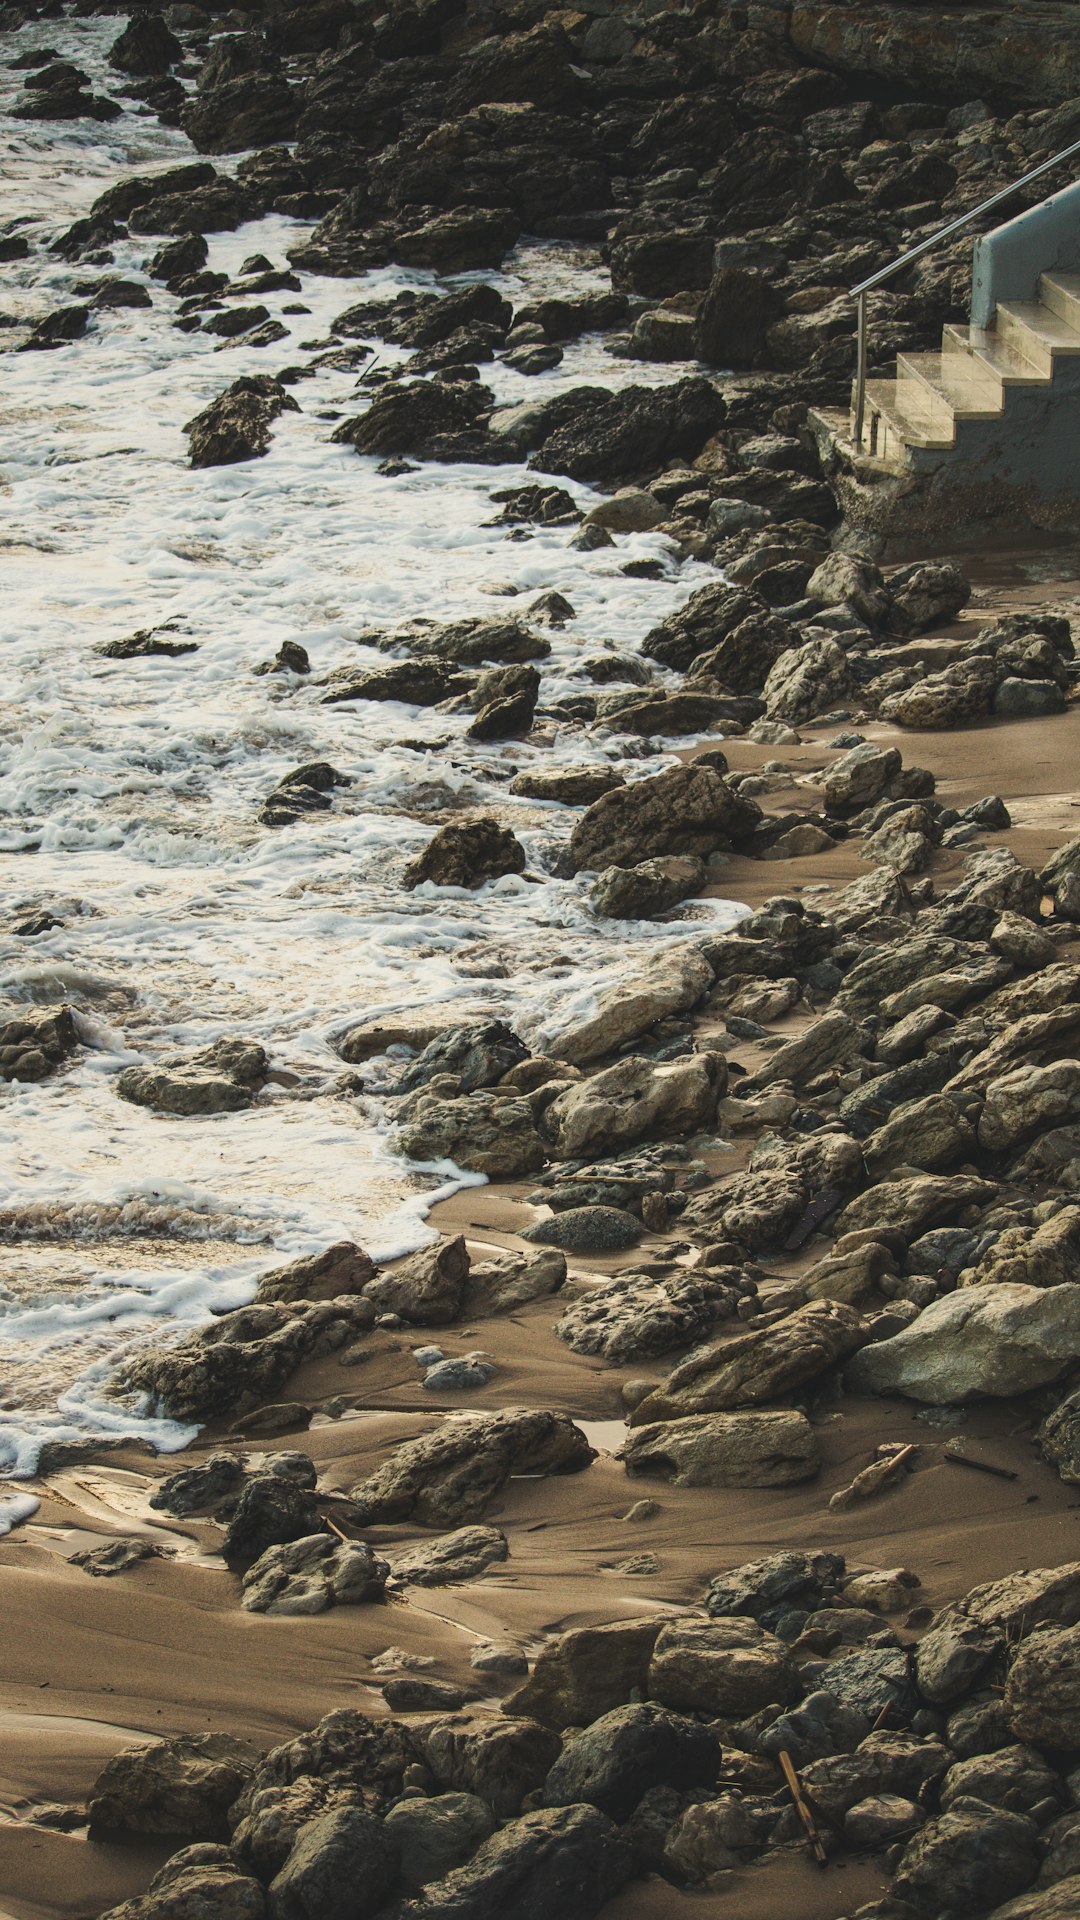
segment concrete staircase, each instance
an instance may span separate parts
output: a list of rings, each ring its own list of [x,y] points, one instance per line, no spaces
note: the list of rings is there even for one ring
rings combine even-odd
[[[1026,437],[1034,400],[1053,400],[1055,389],[1075,391],[1080,359],[1080,273],[1054,272],[1038,277],[1038,300],[998,302],[991,326],[945,326],[940,353],[899,354],[895,379],[867,382],[864,451],[872,458],[899,469],[923,466],[918,455],[980,449],[985,460],[1000,439],[1002,453],[1017,436]]]

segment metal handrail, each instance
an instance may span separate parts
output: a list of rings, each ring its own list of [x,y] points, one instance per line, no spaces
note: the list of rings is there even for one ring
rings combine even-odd
[[[991,196],[917,245],[901,254],[890,264],[851,289],[850,294],[858,301],[856,388],[854,443],[856,451],[862,450],[865,410],[867,366],[867,293],[1005,200],[1080,151],[1079,140]]]

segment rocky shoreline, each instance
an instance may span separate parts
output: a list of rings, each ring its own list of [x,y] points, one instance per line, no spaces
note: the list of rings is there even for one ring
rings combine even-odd
[[[0,1779],[0,1904],[13,1920],[593,1920],[767,1920],[1069,1920],[1080,1908],[1080,1204],[1080,839],[1072,832],[1078,704],[1070,556],[1018,551],[1007,585],[978,552],[921,553],[900,564],[844,529],[841,503],[873,476],[824,468],[809,409],[847,402],[853,280],[1075,137],[1080,10],[1027,4],[959,15],[921,7],[505,8],[438,1],[381,12],[343,0],[225,15],[185,4],[115,22],[107,83],[48,45],[49,27],[98,13],[9,6],[20,123],[109,125],[136,103],[212,156],[119,181],[47,243],[64,302],[5,315],[15,353],[95,341],[108,316],[165,303],[179,335],[301,357],[229,380],[184,426],[189,468],[259,470],[326,371],[354,376],[355,411],[323,406],[326,446],[355,450],[390,485],[432,465],[490,469],[495,523],[516,543],[547,530],[645,584],[705,562],[710,576],[631,642],[552,656],[576,609],[549,583],[525,610],[390,622],[353,636],[362,656],[329,665],[291,638],[255,671],[300,713],[439,712],[471,768],[414,805],[391,884],[421,910],[560,881],[624,936],[588,994],[566,994],[553,919],[544,1018],[530,1027],[491,994],[336,1024],[332,1072],[305,1085],[242,1027],[204,1044],[130,1045],[110,1084],[118,1109],[193,1128],[296,1097],[382,1104],[406,1165],[486,1177],[433,1208],[436,1241],[396,1261],[331,1235],[189,1329],[127,1341],[103,1395],[119,1430],[138,1413],[198,1432],[184,1452],[57,1438],[0,1504],[0,1599],[10,1638]],[[12,1091],[62,1085],[100,1039],[76,994],[3,1008],[0,1073]],[[875,312],[875,354],[928,344],[967,302],[967,242],[932,256]],[[347,765],[309,758],[266,785],[249,830],[265,838],[356,813],[370,796]],[[510,248],[540,241],[598,249],[611,284],[513,304],[493,281]],[[391,264],[453,279],[342,305],[324,339],[292,342],[310,278],[355,279]],[[206,238],[273,214],[307,225],[285,257],[211,269]],[[555,391],[543,383],[584,338],[652,377]],[[183,661],[199,644],[169,621],[96,645],[107,662]],[[21,896],[12,936],[31,944],[62,924],[47,894]],[[34,261],[21,220],[0,236],[0,258]],[[35,1220],[11,1210],[5,1241],[32,1245]],[[505,374],[536,380],[536,398],[505,404]],[[731,927],[705,917],[724,898],[748,909]]]

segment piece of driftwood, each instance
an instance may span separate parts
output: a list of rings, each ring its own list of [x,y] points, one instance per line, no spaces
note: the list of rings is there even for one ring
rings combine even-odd
[[[872,1496],[901,1478],[919,1450],[915,1443],[879,1449],[878,1457],[858,1473],[850,1483],[832,1496],[828,1503],[830,1510],[842,1510]]]
[[[812,1810],[789,1753],[785,1750],[780,1750],[779,1761],[787,1785],[806,1835],[810,1851],[819,1865],[824,1867],[828,1862],[828,1856]]]

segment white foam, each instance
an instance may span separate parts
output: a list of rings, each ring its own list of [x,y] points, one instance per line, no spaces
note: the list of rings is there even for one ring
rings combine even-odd
[[[624,763],[632,776],[667,764],[657,748],[561,728],[542,745],[466,743],[467,718],[376,702],[323,707],[316,686],[252,672],[288,639],[307,647],[314,670],[385,659],[356,636],[415,617],[521,613],[539,591],[557,587],[576,609],[544,664],[545,696],[580,691],[579,658],[611,644],[628,651],[713,572],[675,559],[658,535],[627,536],[614,551],[576,552],[566,528],[538,528],[522,541],[493,526],[492,492],[537,478],[523,466],[431,465],[394,480],[329,438],[334,420],[369,403],[354,374],[326,368],[292,388],[302,411],[281,416],[265,460],[192,472],[182,425],[235,377],[306,360],[301,342],[327,337],[333,317],[359,300],[438,285],[431,275],[391,268],[348,280],[303,276],[304,316],[284,315],[295,293],[258,296],[291,336],[265,351],[175,329],[176,301],[144,271],[159,241],[136,237],[119,242],[111,270],[149,285],[153,307],[95,314],[86,337],[50,353],[5,353],[2,410],[7,516],[2,545],[6,707],[0,715],[0,810],[5,816],[4,924],[47,903],[66,924],[30,941],[0,932],[0,1012],[65,997],[77,1006],[85,1048],[58,1078],[5,1090],[0,1106],[0,1230],[79,1242],[153,1235],[153,1252],[123,1270],[93,1263],[58,1296],[17,1294],[0,1314],[0,1349],[19,1355],[19,1406],[0,1418],[0,1464],[27,1472],[42,1437],[133,1430],[160,1446],[182,1445],[184,1430],[107,1397],[117,1352],[157,1327],[190,1325],[248,1297],[267,1266],[347,1236],[385,1259],[424,1242],[432,1200],[473,1178],[447,1165],[411,1170],[390,1154],[386,1061],[364,1066],[365,1094],[342,1094],[332,1038],[355,1021],[461,1001],[540,1036],[553,1001],[588,1003],[627,963],[627,925],[592,918],[584,881],[551,879],[549,854],[567,838],[576,813],[507,794],[514,767]],[[195,157],[185,137],[137,110],[112,123],[23,124],[6,118],[24,76],[0,69],[0,153],[4,219],[27,217],[33,256],[8,268],[12,310],[39,317],[94,273],[40,247],[116,179]],[[282,1079],[250,1111],[195,1120],[148,1113],[116,1098],[113,1078],[125,1063],[241,1033],[262,1041]],[[468,890],[401,889],[402,870],[453,806],[495,811],[523,840],[530,876]],[[665,383],[687,370],[614,360],[586,338],[550,373],[530,380],[501,365],[481,369],[502,404],[581,384]],[[576,248],[523,247],[493,279],[513,300],[607,284],[595,259]],[[351,776],[330,810],[278,831],[256,824],[258,806],[288,770],[320,758]],[[104,59],[117,19],[44,22],[8,36],[9,53],[46,42],[85,68],[99,92],[117,84]],[[310,225],[275,215],[210,239],[210,267],[231,271],[256,250],[279,263]],[[94,646],[171,620],[199,651],[177,659],[104,660]],[[203,1233],[232,1242],[236,1258],[193,1265],[170,1256],[168,1240]],[[639,950],[686,938],[686,920],[635,927]],[[692,921],[729,925],[741,909],[716,901],[689,909]],[[664,560],[663,580],[627,579],[626,559]],[[559,480],[583,506],[597,498],[585,485]]]

